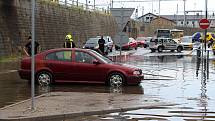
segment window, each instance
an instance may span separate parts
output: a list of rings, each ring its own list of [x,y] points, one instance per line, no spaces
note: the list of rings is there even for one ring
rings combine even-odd
[[[153,18],[154,17],[150,17],[150,22]]]
[[[146,17],[146,20],[150,19],[148,18],[150,17]]]
[[[87,63],[91,64],[94,62],[92,61],[96,59],[92,56],[85,52],[80,51],[76,51],[75,54],[75,62],[83,63]]]
[[[169,44],[170,43],[173,41],[170,39],[167,40]]]
[[[186,23],[189,24],[189,21]]]
[[[57,51],[59,52],[54,52],[47,55],[46,58],[48,60],[64,61],[70,61],[73,59],[71,57],[72,51]]]
[[[181,24],[183,24],[183,21],[181,21]]]

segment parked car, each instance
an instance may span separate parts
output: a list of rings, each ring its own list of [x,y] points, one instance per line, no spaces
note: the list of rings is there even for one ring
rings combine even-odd
[[[129,50],[135,48],[133,49],[137,50],[138,45],[136,40],[133,38],[128,38],[127,42],[128,40],[128,42],[122,45],[122,50]],[[115,49],[118,50],[120,49],[120,44],[119,43],[115,45]]]
[[[85,49],[92,49],[100,53],[101,53],[99,50],[99,46],[98,42],[99,38],[97,37],[95,38],[90,38],[88,39],[83,47]],[[104,51],[107,56],[108,53],[108,46],[109,45],[105,44]]]
[[[183,45],[174,41],[173,39],[169,38],[154,38],[156,39],[152,39],[149,44],[149,48],[151,49],[151,52],[156,52],[154,51],[158,50],[158,52],[162,52],[164,50],[172,50],[170,51],[178,50],[176,51],[181,52],[183,49]]]
[[[136,40],[139,47],[144,47],[144,48],[148,47],[147,42],[146,41],[147,37],[137,37]]]
[[[192,41],[192,36],[185,36],[181,38],[181,43],[179,44],[182,44],[184,48],[185,49],[192,50],[193,48],[194,43]]]
[[[35,81],[41,85],[48,85],[57,82],[65,82],[88,83],[98,83],[112,85],[116,85],[121,86],[119,85],[134,84],[139,84],[143,78],[142,70],[136,67],[124,64],[112,62],[111,60],[103,56],[95,51],[90,49],[70,48],[61,48],[57,49],[53,49],[45,51],[36,55],[35,58]],[[30,80],[31,78],[31,57],[26,57],[21,62],[21,67],[18,72],[19,72],[19,76],[23,79]]]
[[[113,46],[113,41],[111,37],[109,36],[103,36],[104,41],[105,39],[105,44],[108,48],[109,51],[112,52]],[[96,36],[100,39],[102,37],[100,36]]]

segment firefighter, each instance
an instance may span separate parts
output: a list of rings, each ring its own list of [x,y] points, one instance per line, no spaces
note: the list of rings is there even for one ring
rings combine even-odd
[[[71,34],[67,34],[65,38],[66,42],[65,40],[63,47],[66,48],[75,48],[76,47],[73,41],[72,36]]]

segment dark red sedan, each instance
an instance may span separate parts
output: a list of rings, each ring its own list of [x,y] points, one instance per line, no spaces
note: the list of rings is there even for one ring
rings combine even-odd
[[[52,83],[59,82],[67,82],[90,83],[102,83],[110,85],[118,85],[135,84],[139,84],[143,78],[142,71],[141,69],[127,65],[113,62],[109,59],[101,55],[95,51],[90,49],[68,48],[60,48],[58,49],[54,49],[43,52],[35,56],[35,81],[41,85],[48,85]],[[29,57],[21,60],[21,69],[19,70],[19,74],[22,79],[30,80],[31,72],[31,58]]]
[[[138,45],[137,41],[133,38],[128,38],[127,42],[128,40],[128,42],[122,45],[122,50],[129,50],[135,48],[133,49],[137,50]],[[120,45],[118,44],[116,44],[115,47],[116,50],[119,50],[120,49]]]

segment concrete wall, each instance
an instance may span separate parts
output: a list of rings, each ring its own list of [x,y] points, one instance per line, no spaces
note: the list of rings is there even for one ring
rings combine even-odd
[[[116,32],[116,23],[112,16],[103,13],[97,12],[86,11],[80,8],[74,7],[66,7],[62,5],[56,4],[52,2],[47,2],[39,0],[36,0],[36,25],[35,23],[36,31],[36,40],[40,43],[43,50],[60,47],[62,47],[64,41],[65,35],[69,32],[73,33],[73,38],[76,44],[80,46],[85,42],[87,38],[92,37],[103,34],[104,35],[109,35],[113,36]],[[4,55],[17,54],[25,44],[29,35],[31,34],[31,6],[30,4],[31,0],[2,0],[0,3],[0,56]]]

